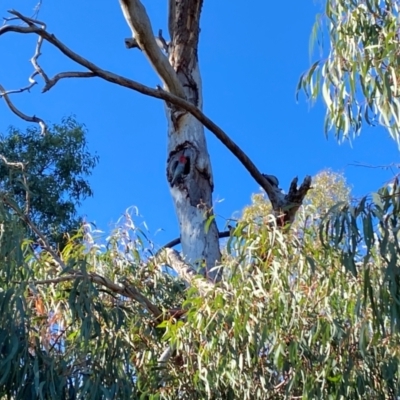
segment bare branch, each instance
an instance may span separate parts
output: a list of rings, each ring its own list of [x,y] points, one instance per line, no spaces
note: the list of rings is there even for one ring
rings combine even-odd
[[[181,257],[177,251],[170,248],[166,248],[155,257],[157,265],[164,263],[168,265],[177,272],[178,275],[185,281],[186,287],[192,286],[195,287],[203,294],[213,289],[214,286],[212,282],[206,280],[199,277],[197,271],[190,265],[184,262]]]
[[[14,10],[8,12],[15,15],[20,19],[30,26],[40,25],[43,29],[46,29],[46,24],[42,21],[38,20],[34,18],[27,17],[18,12]]]
[[[90,72],[69,71],[71,72],[64,72],[56,74],[53,78],[49,79],[48,80],[42,91],[44,93],[50,90],[59,80],[67,78],[86,78],[97,77],[96,73]]]
[[[46,74],[43,70],[39,65],[38,62],[38,58],[40,57],[41,53],[41,47],[43,43],[43,38],[40,36],[38,36],[38,40],[36,46],[34,55],[31,59],[31,62],[34,67],[35,71],[30,77],[30,82],[37,74],[41,75],[46,84],[49,80],[48,76]]]
[[[160,49],[154,37],[150,20],[144,7],[140,0],[120,0],[120,4],[125,18],[132,32],[132,35],[138,44],[140,48],[146,55],[154,69],[169,92],[181,98],[185,98],[185,93],[175,71],[169,62],[167,58]]]
[[[7,95],[19,93],[26,91],[30,92],[30,90],[33,86],[37,84],[37,83],[33,78],[35,74],[36,76],[36,72],[34,72],[29,78],[30,84],[27,86],[22,88],[10,90],[7,90],[6,93]]]
[[[164,38],[161,29],[159,29],[158,35],[159,36],[155,38],[157,43],[160,48],[160,49],[164,50],[168,55],[169,48],[168,44]]]
[[[107,278],[94,273],[89,273],[88,277],[92,282],[103,285],[112,291],[121,295],[135,300],[142,305],[149,311],[151,312],[153,316],[157,319],[162,316],[162,311],[149,300],[138,291],[134,286],[130,284],[126,284],[122,286],[113,282]]]
[[[161,248],[157,253],[157,254],[159,253],[166,248],[171,248],[176,246],[180,244],[181,243],[181,239],[180,238],[176,238],[167,243],[163,246]],[[218,234],[218,238],[220,239],[229,237],[231,232],[230,230],[226,231],[220,232]]]
[[[31,59],[31,62],[33,66],[34,69],[35,67],[35,72],[30,76],[29,81],[33,80],[34,77],[39,74],[47,84],[49,78],[40,66],[38,62],[38,60],[41,55],[40,50],[41,52],[43,42],[43,38],[40,36],[38,36],[38,40],[36,43],[35,53]],[[42,22],[41,24],[42,29],[46,29],[46,25]],[[36,20],[31,20],[34,21]]]
[[[25,164],[21,162],[12,162],[8,161],[4,155],[0,154],[0,159],[8,166],[17,168],[22,170],[23,172],[25,168]]]
[[[40,11],[42,3],[42,0],[39,0],[35,7],[34,6],[34,11],[33,18],[36,18],[38,15]]]
[[[47,128],[45,122],[41,119],[35,116],[30,117],[19,110],[11,101],[8,96],[7,92],[1,84],[0,87],[0,97],[3,97],[10,110],[20,118],[28,122],[38,123],[41,128],[41,132],[43,136],[46,132]]]
[[[287,203],[287,208],[282,210],[284,212],[283,217],[282,226],[283,226],[289,223],[290,225],[293,221],[296,213],[308,191],[311,189],[311,183],[312,181],[310,176],[306,176],[303,182],[299,187],[297,186],[298,180],[296,176],[292,181],[289,189],[289,193],[285,196]]]

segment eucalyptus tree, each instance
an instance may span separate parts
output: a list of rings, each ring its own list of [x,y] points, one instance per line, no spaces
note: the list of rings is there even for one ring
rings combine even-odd
[[[213,175],[205,137],[204,127],[208,128],[237,158],[266,192],[282,225],[293,222],[295,214],[310,186],[310,178],[306,177],[300,188],[295,177],[286,196],[274,182],[261,173],[247,155],[230,139],[228,135],[202,112],[203,102],[201,77],[198,61],[198,47],[200,31],[200,20],[203,0],[169,0],[167,9],[168,33],[169,38],[164,38],[161,31],[155,38],[151,22],[144,6],[140,0],[120,0],[121,9],[126,22],[132,32],[132,37],[125,39],[127,48],[140,49],[159,78],[160,86],[155,89],[146,86],[128,77],[121,76],[103,69],[75,52],[46,29],[45,23],[23,15],[15,10],[10,11],[12,17],[9,22],[0,28],[0,36],[12,32],[37,36],[37,44],[32,60],[33,72],[30,78],[30,85],[19,91],[24,91],[33,87],[39,76],[44,82],[43,92],[52,89],[61,79],[98,77],[104,80],[164,101],[166,108],[167,134],[167,178],[179,223],[182,253],[200,274],[214,280],[219,280],[221,270],[214,268],[220,260],[219,234],[212,210]],[[85,69],[81,72],[61,72],[50,78],[46,72],[46,68],[39,63],[43,42],[51,44],[62,52],[66,57]],[[6,89],[0,85],[0,95],[4,97],[11,110],[23,119],[38,123],[45,133],[46,128],[43,120],[37,116],[31,117],[18,110],[12,102]],[[188,161],[176,180],[176,169],[182,156]],[[14,23],[17,19],[21,23]]]
[[[70,49],[39,21],[11,10],[12,17],[0,29],[0,36],[13,32],[37,36],[31,80],[42,77],[45,91],[52,89],[61,79],[96,77],[165,101],[168,130],[167,176],[181,229],[182,256],[170,245],[157,250],[127,212],[104,246],[88,225],[82,230],[85,246],[73,238],[58,255],[45,235],[5,192],[0,209],[7,235],[1,234],[0,324],[0,397],[21,399],[54,398],[230,399],[339,398],[396,398],[399,394],[399,276],[398,181],[361,200],[353,202],[342,179],[327,175],[317,178],[315,195],[303,203],[312,181],[308,176],[299,188],[294,178],[286,195],[281,191],[277,178],[261,174],[245,153],[202,111],[202,97],[197,48],[202,0],[169,0],[168,5],[168,40],[160,33],[156,38],[145,8],[139,0],[120,0],[121,9],[132,34],[125,45],[142,50],[160,79],[161,88],[152,89],[129,78],[104,70]],[[330,22],[331,54],[326,61],[317,61],[301,79],[300,84],[314,99],[321,89],[328,106],[328,120],[341,133],[358,132],[361,113],[355,119],[352,107],[359,86],[384,123],[392,103],[396,77],[385,73],[388,64],[372,53],[364,60],[363,52],[383,50],[395,41],[398,25],[391,8],[397,3],[373,1],[354,2],[327,0],[326,17]],[[205,126],[234,154],[270,198],[246,210],[245,216],[232,226],[222,256],[218,242],[219,233],[212,213],[211,198],[213,187],[212,171],[204,134]],[[81,72],[60,72],[50,78],[39,62],[43,41],[57,48],[68,58],[86,69]],[[42,118],[27,116],[12,103],[8,91],[0,86],[0,93],[15,114],[40,126],[45,136],[48,129]],[[18,218],[31,228],[41,241],[41,252],[35,252],[24,242]],[[370,43],[376,31],[368,29],[373,17],[381,33]],[[363,50],[348,63],[345,50]],[[372,64],[375,69],[368,79],[357,84],[357,74],[364,78]],[[384,86],[374,73],[379,70],[388,81]],[[177,276],[163,273],[167,265],[175,269]],[[393,117],[387,125],[393,135]],[[342,25],[353,20],[351,29]]]

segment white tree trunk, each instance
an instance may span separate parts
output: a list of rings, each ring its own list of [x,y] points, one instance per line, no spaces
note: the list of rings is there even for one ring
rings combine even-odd
[[[188,112],[167,102],[166,109],[168,124],[168,147],[167,176],[180,227],[182,250],[185,261],[194,265],[199,273],[213,280],[219,280],[220,274],[211,270],[221,259],[217,226],[213,219],[212,200],[213,183],[211,166],[207,149],[203,125]],[[163,39],[155,40],[152,27],[144,6],[139,0],[119,0],[127,23],[131,27],[133,39],[126,42],[129,47],[140,47],[161,79],[165,90],[191,103],[201,109],[202,105],[201,80],[198,65],[198,56],[199,24],[203,0],[168,0],[168,27],[171,40],[168,46]],[[177,174],[177,166],[182,155],[187,158],[184,170]],[[158,41],[164,42],[166,46],[157,46]],[[168,53],[168,59],[163,52],[166,49]],[[211,224],[205,224],[211,219]]]
[[[166,111],[168,123],[168,147],[167,176],[171,189],[171,193],[180,227],[182,251],[186,261],[191,263],[197,267],[199,273],[213,280],[218,279],[219,274],[211,269],[220,261],[221,255],[220,251],[217,226],[213,218],[213,210],[212,199],[213,183],[212,170],[203,125],[190,114],[167,103]],[[197,59],[197,42],[185,45],[178,40],[171,40],[170,49],[170,63],[176,71],[185,93],[185,97],[202,110],[202,84]],[[189,160],[181,180],[172,186],[171,184],[174,171],[177,161],[183,153]],[[175,39],[179,34],[181,26],[177,25],[172,35]],[[205,225],[211,217],[212,223]]]

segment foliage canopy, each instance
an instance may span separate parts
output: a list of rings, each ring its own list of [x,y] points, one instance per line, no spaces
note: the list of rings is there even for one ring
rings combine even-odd
[[[170,249],[156,250],[147,232],[140,228],[128,213],[104,243],[87,224],[56,252],[54,232],[77,227],[74,205],[92,192],[81,174],[88,174],[98,160],[86,154],[82,127],[67,119],[68,130],[55,125],[53,135],[37,140],[37,132],[28,131],[25,137],[12,133],[0,153],[9,158],[7,168],[1,165],[0,241],[0,398],[9,399],[286,399],[378,399],[397,398],[400,393],[400,274],[399,183],[397,179],[378,191],[357,201],[353,199],[342,175],[325,172],[316,177],[313,190],[299,210],[291,230],[279,229],[263,196],[258,194],[230,233],[221,263],[225,278],[215,284],[192,274],[173,276],[165,271],[175,253]],[[398,60],[398,2],[393,0],[327,0],[325,10],[314,27],[313,38],[327,31],[331,47],[327,59],[317,60],[301,78],[298,86],[314,101],[320,92],[327,106],[326,131],[332,128],[338,138],[348,137],[351,131],[358,134],[364,121],[371,124],[376,120],[387,128],[399,144]],[[41,30],[41,34],[51,43],[57,43],[55,37]],[[40,249],[30,245],[39,235]],[[15,164],[26,159],[23,170]],[[25,18],[32,30],[36,22]],[[70,144],[71,131],[76,144]]]
[[[153,247],[146,232],[140,229],[127,213],[104,247],[96,243],[96,233],[85,228],[85,247],[73,239],[62,251],[64,270],[62,275],[47,251],[36,254],[23,241],[24,233],[14,216],[1,206],[4,233],[1,238],[0,347],[0,395],[5,398],[22,399],[51,398],[125,399],[274,398],[301,397],[305,399],[345,398],[350,399],[368,398],[385,399],[399,393],[399,323],[400,319],[398,258],[400,253],[398,222],[399,202],[397,181],[368,198],[352,203],[341,175],[326,171],[316,179],[314,204],[306,205],[299,211],[295,229],[286,234],[261,218],[239,222],[227,244],[223,264],[229,274],[217,285],[201,286],[202,279],[192,279],[191,289],[186,289],[183,281],[164,272],[162,261],[151,256]],[[142,303],[114,292],[106,279],[127,288],[134,288],[163,311],[163,317],[156,319]],[[321,215],[319,204],[325,204],[323,188],[328,184],[343,195],[340,203]],[[167,345],[174,345],[173,357],[164,365],[157,362]],[[95,280],[96,273],[105,278]],[[171,310],[182,311],[171,315]]]
[[[52,243],[63,244],[63,233],[71,233],[78,230],[81,224],[81,218],[77,216],[77,208],[85,198],[93,194],[87,179],[98,161],[98,157],[90,154],[87,148],[84,126],[76,122],[74,118],[70,117],[65,119],[59,124],[54,124],[43,137],[37,127],[29,127],[24,133],[15,128],[10,128],[8,134],[0,136],[0,153],[3,157],[0,166],[1,191],[14,201],[23,212]],[[36,240],[36,236],[32,233],[29,238]]]

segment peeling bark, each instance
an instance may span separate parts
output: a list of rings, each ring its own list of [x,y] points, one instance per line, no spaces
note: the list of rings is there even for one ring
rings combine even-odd
[[[206,142],[204,127],[199,121],[186,111],[167,103],[166,110],[168,125],[168,150],[167,175],[170,185],[179,154],[188,155],[189,164],[182,176],[179,183],[171,186],[171,193],[180,227],[182,251],[187,261],[195,265],[199,273],[213,280],[218,280],[221,273],[211,270],[220,260],[221,256],[219,245],[217,225],[213,219],[206,232],[206,222],[213,217],[212,200],[213,182],[211,165]],[[199,34],[199,22],[202,4],[202,0],[170,0],[168,24],[171,40],[169,47],[169,60],[184,90],[186,99],[202,110],[202,86],[198,63],[197,53]]]
[[[221,259],[218,237],[218,230],[214,220],[206,226],[207,221],[213,216],[212,199],[213,183],[211,166],[206,143],[204,127],[196,118],[185,110],[167,102],[166,111],[168,126],[168,149],[167,176],[180,227],[182,251],[186,261],[194,265],[199,273],[212,280],[219,280],[221,273],[211,270]],[[168,26],[171,39],[168,48],[168,59],[164,54],[154,37],[150,21],[145,9],[140,0],[120,0],[120,4],[126,20],[132,31],[133,39],[124,41],[128,47],[139,47],[148,58],[154,69],[162,80],[165,90],[189,102],[202,110],[201,80],[198,65],[198,57],[199,23],[202,4],[202,0],[169,0]],[[175,171],[178,166],[181,170],[183,164],[179,165],[180,155],[188,156],[187,170]]]

